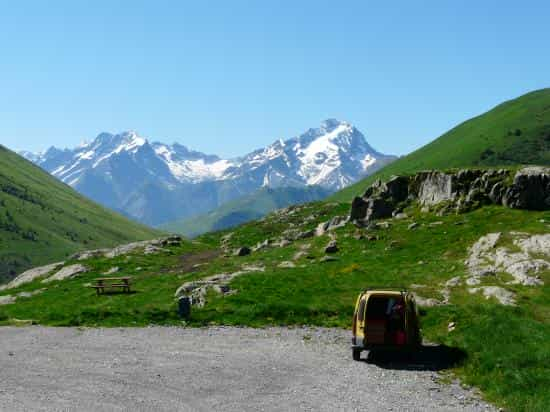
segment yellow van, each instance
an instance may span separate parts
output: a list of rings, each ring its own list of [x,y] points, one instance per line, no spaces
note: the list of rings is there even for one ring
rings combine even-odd
[[[421,337],[419,325],[417,308],[413,294],[404,290],[395,290],[385,288],[381,289],[369,289],[361,293],[357,299],[353,318],[352,331],[352,354],[354,360],[360,360],[360,355],[363,350],[372,350],[381,349],[386,350],[413,349],[421,344]]]

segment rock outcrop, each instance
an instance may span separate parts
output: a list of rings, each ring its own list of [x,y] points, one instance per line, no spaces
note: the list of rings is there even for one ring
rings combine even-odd
[[[357,197],[353,200],[349,220],[359,223],[395,216],[411,201],[416,201],[425,208],[440,207],[443,212],[461,212],[471,210],[483,204],[500,204],[511,208],[535,210],[550,210],[550,167],[526,167],[516,172],[512,180],[512,172],[504,169],[478,170],[465,169],[454,173],[435,171],[420,172],[412,176],[396,176],[384,183],[379,180],[366,190],[362,197]]]
[[[191,304],[198,307],[203,307],[206,303],[206,298],[207,294],[210,289],[218,293],[225,295],[235,293],[236,291],[230,289],[229,283],[235,278],[242,275],[255,272],[264,272],[266,267],[258,266],[243,266],[240,271],[232,273],[224,273],[212,275],[198,280],[186,282],[177,289],[174,296],[177,298],[184,296],[189,296],[191,299]]]
[[[9,289],[15,288],[23,284],[28,283],[36,279],[46,275],[53,271],[58,269],[64,265],[64,262],[59,262],[31,269],[24,272],[5,285],[0,286],[0,290]]]
[[[469,285],[478,285],[483,278],[494,277],[500,273],[506,273],[514,279],[508,283],[529,286],[534,286],[544,284],[539,274],[550,269],[550,234],[528,236],[528,234],[514,232],[509,234],[512,238],[513,245],[517,247],[518,251],[511,251],[507,246],[498,246],[502,233],[490,233],[482,237],[471,247],[469,256],[465,263],[471,276],[465,281]]]
[[[42,279],[42,283],[48,283],[54,281],[62,280],[72,278],[78,276],[79,274],[87,272],[88,268],[86,266],[79,264],[74,264],[61,269],[53,275],[43,280]]]

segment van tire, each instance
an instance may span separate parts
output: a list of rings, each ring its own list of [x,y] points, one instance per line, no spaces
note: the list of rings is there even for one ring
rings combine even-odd
[[[360,361],[361,350],[359,349],[353,348],[352,351],[352,356],[354,361]]]

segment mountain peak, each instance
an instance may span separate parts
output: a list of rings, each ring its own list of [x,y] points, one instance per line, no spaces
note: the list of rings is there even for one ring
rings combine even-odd
[[[330,132],[341,126],[349,127],[353,127],[349,122],[343,121],[334,118],[330,118],[325,120],[321,123],[321,129],[327,131],[325,132]]]

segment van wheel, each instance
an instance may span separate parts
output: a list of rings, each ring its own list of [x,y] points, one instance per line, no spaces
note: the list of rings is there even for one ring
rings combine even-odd
[[[354,361],[360,361],[361,350],[359,349],[353,348],[352,351],[352,356]]]

